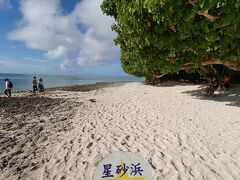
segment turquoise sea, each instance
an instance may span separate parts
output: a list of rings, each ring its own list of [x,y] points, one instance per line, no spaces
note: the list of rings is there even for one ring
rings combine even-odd
[[[14,87],[13,86],[13,91],[24,91],[31,90],[32,88],[32,77],[35,76],[38,78],[36,79],[43,78],[45,88],[68,86],[86,84],[91,84],[99,82],[113,82],[124,81],[128,82],[139,81],[143,81],[143,79],[129,76],[130,77],[111,77],[91,76],[86,77],[82,76],[75,76],[45,75],[40,75],[20,74],[6,74],[0,73],[0,91],[3,92],[5,88],[5,78],[9,78],[12,82]]]

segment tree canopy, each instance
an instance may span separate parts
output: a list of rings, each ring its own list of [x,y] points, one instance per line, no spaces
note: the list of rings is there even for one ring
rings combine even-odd
[[[182,69],[189,71],[200,71],[204,65],[213,64],[223,64],[234,70],[240,71],[240,0],[104,0],[101,6],[103,12],[108,15],[113,17],[117,22],[111,27],[117,34],[115,41],[116,45],[119,45],[121,50],[121,61],[124,71],[135,76],[150,77],[154,75],[158,75],[177,72]]]

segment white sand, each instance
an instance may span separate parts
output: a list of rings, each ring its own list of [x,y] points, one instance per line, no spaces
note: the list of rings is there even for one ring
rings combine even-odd
[[[169,179],[209,179],[240,180],[240,101],[239,89],[237,89],[238,94],[234,94],[234,89],[228,96],[218,97],[203,97],[199,90],[199,86],[193,85],[171,85],[164,87],[159,87],[147,86],[140,83],[128,83],[121,86],[88,92],[55,92],[53,95],[45,95],[52,98],[65,98],[69,100],[83,103],[74,109],[74,115],[67,119],[71,122],[73,128],[69,131],[58,133],[58,138],[51,140],[54,135],[55,128],[51,129],[53,133],[47,140],[39,142],[38,148],[43,147],[35,162],[41,162],[38,168],[30,171],[27,167],[21,174],[11,174],[11,168],[5,168],[0,175],[0,179],[16,179],[19,175],[24,179],[57,179],[90,180],[97,164],[100,160],[111,152],[120,151],[130,151],[135,152],[140,155],[151,165],[154,178],[154,180]],[[90,102],[89,99],[96,99],[96,102]]]

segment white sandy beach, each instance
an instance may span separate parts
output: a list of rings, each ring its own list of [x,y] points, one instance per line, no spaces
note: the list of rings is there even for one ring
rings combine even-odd
[[[214,97],[204,97],[198,85],[178,85],[171,83],[160,87],[148,86],[141,83],[124,83],[116,86],[85,92],[56,91],[48,92],[39,99],[43,105],[38,105],[38,101],[29,96],[33,109],[24,109],[26,98],[24,93],[15,95],[20,107],[9,113],[7,109],[11,107],[5,98],[5,103],[0,110],[0,179],[7,180],[15,179],[58,180],[91,180],[97,164],[101,159],[112,152],[121,151],[128,151],[135,152],[144,158],[151,165],[154,180],[170,179],[168,180],[189,179],[195,180],[206,179],[213,180],[217,179],[232,180],[240,180],[240,88],[234,87],[227,95]]]

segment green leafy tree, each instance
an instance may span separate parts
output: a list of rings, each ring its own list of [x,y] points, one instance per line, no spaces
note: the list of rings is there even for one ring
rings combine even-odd
[[[203,70],[205,66],[212,64],[222,64],[236,71],[240,71],[240,0],[147,0],[104,0],[101,6],[103,12],[108,15],[113,17],[117,22],[111,27],[117,34],[115,41],[116,45],[119,45],[121,50],[121,60],[122,66],[125,72],[138,76],[150,78],[157,75],[177,72],[182,69],[188,71],[199,71]]]

